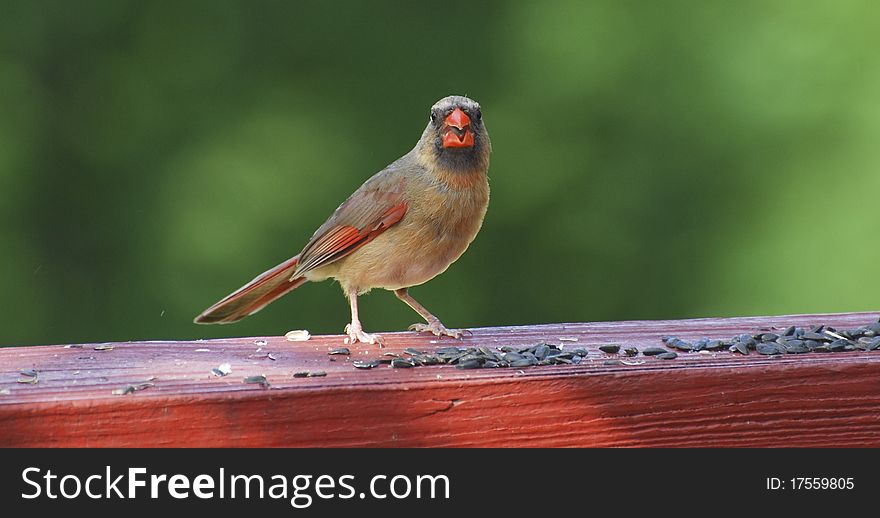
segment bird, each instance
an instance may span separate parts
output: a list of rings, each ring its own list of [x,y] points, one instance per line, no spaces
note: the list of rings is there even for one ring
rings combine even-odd
[[[309,281],[316,282],[333,279],[339,283],[350,304],[351,320],[345,328],[348,343],[384,344],[381,335],[365,332],[358,314],[358,297],[377,287],[391,291],[426,321],[408,327],[413,331],[460,339],[467,331],[448,328],[409,293],[411,287],[423,284],[442,273],[464,253],[479,231],[487,211],[490,193],[488,175],[491,145],[479,103],[467,97],[453,95],[441,99],[431,107],[428,123],[417,143],[411,150],[365,181],[316,231],[298,254],[263,273],[207,309],[193,320],[200,324],[225,324],[241,320]]]

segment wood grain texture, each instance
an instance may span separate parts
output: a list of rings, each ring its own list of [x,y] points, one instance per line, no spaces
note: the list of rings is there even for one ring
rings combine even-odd
[[[790,355],[780,356],[686,353],[671,361],[639,356],[640,365],[604,365],[608,356],[596,350],[596,344],[615,343],[640,347],[661,346],[660,336],[728,338],[736,334],[768,328],[825,323],[844,329],[877,321],[878,313],[563,324],[478,329],[462,342],[404,333],[386,333],[387,348],[356,345],[350,357],[326,355],[329,349],[342,346],[343,336],[319,336],[305,342],[288,342],[282,337],[233,338],[220,340],[116,343],[111,350],[95,350],[95,343],[73,348],[60,345],[0,349],[0,446],[159,447],[314,447],[406,446],[679,447],[880,446],[880,351]],[[581,365],[469,370],[445,366],[393,369],[385,365],[372,370],[355,370],[350,362],[409,347],[428,350],[448,345],[531,345],[540,341],[588,348],[590,354]],[[113,395],[113,390],[154,378],[152,387],[127,395]],[[17,383],[22,369],[37,369],[37,384]],[[272,387],[242,383],[245,376],[265,374]],[[232,374],[218,379],[210,370],[226,361],[232,365]],[[325,370],[326,378],[293,378],[294,371]]]

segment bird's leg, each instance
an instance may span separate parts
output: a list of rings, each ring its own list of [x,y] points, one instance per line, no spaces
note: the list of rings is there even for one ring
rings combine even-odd
[[[447,329],[440,321],[437,317],[432,314],[409,294],[407,288],[402,288],[394,291],[395,295],[409,306],[426,320],[427,324],[415,323],[408,328],[417,332],[430,332],[437,336],[448,336],[454,338],[461,338],[465,331],[454,329]]]
[[[349,343],[353,344],[359,341],[365,343],[374,344],[378,343],[380,347],[383,347],[382,338],[377,334],[372,334],[364,332],[358,317],[358,310],[357,299],[358,295],[356,289],[349,289],[346,293],[350,301],[351,313],[351,323],[345,326],[345,331],[349,338]]]

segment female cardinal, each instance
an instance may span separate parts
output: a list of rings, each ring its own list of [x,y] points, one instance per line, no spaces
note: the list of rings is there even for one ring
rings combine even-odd
[[[195,319],[196,323],[231,323],[250,315],[308,281],[337,280],[350,301],[352,322],[345,329],[351,342],[381,343],[380,336],[364,332],[358,317],[357,297],[373,288],[390,290],[426,320],[427,324],[413,324],[412,330],[460,338],[463,331],[449,329],[408,293],[408,288],[426,282],[447,269],[449,265],[460,257],[479,231],[488,206],[489,190],[487,174],[491,146],[478,103],[466,97],[450,96],[437,102],[431,109],[429,123],[413,149],[369,179],[347,199],[315,233],[299,254],[264,273],[206,310]]]

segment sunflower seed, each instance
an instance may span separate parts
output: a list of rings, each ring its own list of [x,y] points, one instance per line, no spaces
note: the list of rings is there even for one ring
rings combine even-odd
[[[326,354],[330,355],[350,355],[351,353],[349,348],[343,347],[342,348],[338,348],[332,349]]]
[[[680,350],[689,351],[694,349],[694,345],[678,338],[674,338],[667,342],[667,346]],[[698,349],[704,348],[707,341],[703,342],[700,342]]]
[[[667,352],[669,352],[665,349],[654,347],[650,347],[643,350],[642,354],[646,356],[650,356],[659,355]]]
[[[306,341],[310,339],[310,334],[308,330],[293,330],[286,333],[285,336],[286,340],[291,341]]]
[[[232,372],[231,365],[228,363],[224,363],[212,369],[212,372],[215,376],[220,377],[226,376]]]
[[[155,385],[155,384],[147,382],[138,384],[126,386],[112,391],[112,394],[117,395],[126,395],[137,391],[144,390]]]
[[[455,365],[456,368],[461,369],[476,369],[481,368],[482,365],[480,361],[476,359],[471,359],[462,361]]]
[[[757,344],[756,349],[759,354],[768,355],[775,355],[782,354],[786,351],[779,346],[774,344],[765,344]]]
[[[534,356],[539,360],[544,360],[547,356],[549,352],[550,348],[545,344],[541,344],[536,346],[534,352]]]
[[[670,351],[666,352],[656,355],[656,359],[657,358],[664,360],[670,360],[675,359],[678,355],[677,353]]]
[[[602,352],[610,354],[616,354],[618,353],[620,349],[620,345],[614,344],[605,344],[607,345],[603,345],[599,346],[599,348]]]
[[[381,361],[377,360],[372,360],[368,361],[364,360],[355,360],[351,363],[355,368],[362,369],[371,369],[379,366]]]
[[[304,378],[319,377],[323,377],[328,374],[324,371],[301,371],[293,374],[293,378]]]
[[[261,374],[262,375],[257,375],[251,376],[244,378],[244,383],[249,384],[258,384],[264,388],[269,388],[270,384],[265,376]]]

